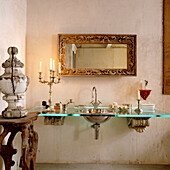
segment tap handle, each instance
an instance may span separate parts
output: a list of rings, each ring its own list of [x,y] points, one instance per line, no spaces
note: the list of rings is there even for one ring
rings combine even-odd
[[[89,103],[93,104],[94,102],[94,100],[93,100]]]
[[[99,104],[103,104],[102,103],[99,99],[98,102]]]

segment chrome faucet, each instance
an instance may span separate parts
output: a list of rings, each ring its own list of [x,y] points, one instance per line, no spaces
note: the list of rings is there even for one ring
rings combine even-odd
[[[95,86],[92,88],[92,99],[91,104],[95,107],[93,108],[97,108],[101,103],[101,101],[97,100],[97,90]],[[94,94],[95,92],[95,96]]]

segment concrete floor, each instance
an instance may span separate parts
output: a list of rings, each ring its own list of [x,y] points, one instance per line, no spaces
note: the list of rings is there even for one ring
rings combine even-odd
[[[122,165],[104,164],[36,164],[36,170],[170,170],[170,165]]]

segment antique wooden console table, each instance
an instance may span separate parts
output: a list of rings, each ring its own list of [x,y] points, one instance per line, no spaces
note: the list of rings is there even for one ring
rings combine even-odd
[[[4,119],[1,115],[0,118],[0,125],[2,125],[4,129],[3,128],[3,132],[0,135],[0,154],[2,157],[4,161],[5,165],[5,170],[11,170],[11,166],[12,166],[16,163],[12,160],[12,156],[17,153],[17,149],[14,149],[13,146],[13,142],[15,135],[19,132],[21,132],[21,136],[22,140],[21,145],[21,150],[20,167],[24,170],[34,170],[35,168],[36,154],[37,150],[38,138],[38,134],[34,131],[33,126],[33,121],[37,119],[38,115],[38,113],[34,112],[32,113],[28,113],[28,115],[26,117],[17,119]],[[4,139],[8,134],[9,132],[10,134],[10,135],[7,141],[7,145],[3,145],[3,141]]]

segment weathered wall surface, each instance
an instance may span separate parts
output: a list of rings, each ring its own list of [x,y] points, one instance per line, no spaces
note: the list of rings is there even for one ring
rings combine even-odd
[[[121,103],[131,103],[136,106],[137,91],[140,87],[140,81],[145,79],[149,80],[149,86],[152,91],[147,101],[156,104],[156,107],[170,111],[169,107],[170,103],[170,96],[162,96],[162,0],[88,0],[84,1],[80,0],[28,0],[27,33],[27,56],[26,60],[27,66],[26,73],[31,79],[31,83],[27,93],[27,107],[31,108],[35,106],[40,105],[42,100],[48,100],[48,86],[38,83],[39,62],[43,61],[43,77],[47,79],[50,57],[57,58],[57,34],[62,33],[74,33],[129,34],[137,34],[137,68],[138,73],[136,77],[68,77],[62,78],[61,83],[53,86],[53,102],[61,101],[66,102],[68,98],[73,98],[76,104],[89,104],[91,100],[91,88],[96,85],[98,92],[98,98],[102,101],[103,105],[107,105],[114,101]],[[157,118],[150,119],[151,125],[144,133],[140,134],[132,130],[127,127],[127,120],[123,118],[113,118],[107,122],[101,125],[100,133],[100,137],[98,141],[94,141],[94,130],[90,128],[90,123],[80,117],[72,118],[66,118],[64,126],[57,127],[55,126],[47,126],[43,125],[43,118],[39,118],[36,124],[36,129],[39,134],[39,144],[37,162],[70,163],[117,163],[121,164],[132,163],[155,164],[163,163],[170,163],[170,128],[169,119]]]
[[[26,4],[27,6],[26,0],[0,0],[0,75],[4,73],[4,69],[1,66],[4,61],[9,57],[7,53],[7,50],[9,46],[15,46],[18,48],[19,52],[17,56],[24,64],[25,62],[25,52],[26,28]],[[7,107],[7,103],[1,99],[3,95],[0,91],[0,113]],[[17,134],[17,136],[14,142],[14,147],[19,149],[20,147],[20,138]],[[15,165],[12,169],[16,170],[17,166],[18,164],[19,166],[19,154],[21,153],[17,152],[19,153],[13,156],[14,160],[17,160]],[[2,161],[0,161],[0,170],[2,165]]]

